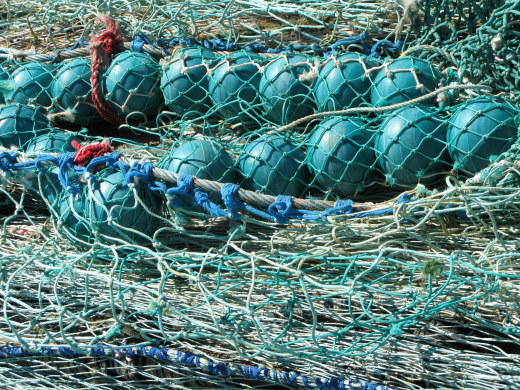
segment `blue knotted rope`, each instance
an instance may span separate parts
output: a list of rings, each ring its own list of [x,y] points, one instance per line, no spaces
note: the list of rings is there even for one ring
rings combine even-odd
[[[369,55],[371,57],[377,58],[380,57],[380,53],[377,51],[380,49],[385,48],[390,51],[393,51],[400,50],[403,44],[403,41],[399,40],[398,40],[394,43],[388,40],[380,40],[374,44],[371,49]]]
[[[143,33],[138,33],[134,39],[131,43],[131,50],[134,51],[140,52],[145,44],[153,46],[152,41]]]

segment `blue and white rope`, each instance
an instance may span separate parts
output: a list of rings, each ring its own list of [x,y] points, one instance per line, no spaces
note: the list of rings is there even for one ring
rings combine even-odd
[[[8,346],[0,347],[0,358],[38,356],[47,357],[51,356],[73,358],[83,356],[120,358],[125,357],[145,357],[159,360],[163,363],[176,364],[206,371],[213,375],[253,379],[261,381],[287,385],[297,387],[325,390],[391,390],[388,387],[352,379],[328,378],[304,376],[294,372],[272,369],[251,365],[235,363],[216,362],[207,358],[187,352],[171,349],[148,346],[131,346],[116,348],[103,345],[79,345],[74,349],[68,346],[43,346],[27,348],[16,346]]]

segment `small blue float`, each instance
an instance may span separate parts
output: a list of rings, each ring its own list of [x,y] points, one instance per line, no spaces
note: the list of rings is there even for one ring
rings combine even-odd
[[[308,173],[304,163],[305,155],[302,149],[287,139],[277,135],[266,135],[255,140],[246,146],[243,152],[238,159],[238,166],[244,178],[242,184],[243,188],[273,195],[284,195],[301,196],[305,191],[307,187],[308,177]]]
[[[377,155],[377,160],[390,185],[403,186],[409,188],[414,187],[419,183],[431,186],[450,170],[446,141],[446,122],[428,107],[414,106],[399,109],[389,114],[380,127],[375,140],[375,147]]]
[[[103,90],[107,103],[121,116],[127,116],[133,114],[130,119],[142,120],[145,115],[149,120],[151,116],[158,112],[163,100],[162,94],[160,88],[160,66],[149,54],[130,51],[126,51],[115,56],[111,64],[108,68],[103,76]]]
[[[51,91],[53,103],[53,111],[59,113],[60,118],[70,122],[85,126],[93,123],[101,119],[101,117],[92,103],[92,90],[90,81],[91,71],[91,64],[90,60],[83,58],[79,58],[63,63],[60,67],[51,86]]]
[[[164,62],[160,86],[167,106],[180,115],[188,114],[190,116],[203,116],[210,107],[210,101],[208,93],[208,70],[213,62],[218,58],[216,54],[210,50],[200,47],[192,47],[179,50]]]
[[[308,146],[306,160],[310,172],[315,178],[315,183],[324,191],[330,191],[342,197],[353,197],[363,190],[364,186],[370,182],[374,175],[375,155],[373,147],[375,132],[369,129],[366,123],[359,118],[339,117],[332,117],[318,124],[308,140]]]
[[[259,86],[261,99],[264,104],[264,109],[268,119],[279,125],[284,125],[311,114],[315,112],[316,106],[313,90],[317,76],[317,70],[314,64],[313,58],[303,54],[283,54],[270,62],[264,67]]]
[[[377,60],[370,58],[358,53],[346,53],[336,57],[334,56],[327,59],[319,72],[315,88],[315,96],[318,107],[318,111],[333,111],[368,105],[370,100],[370,88],[372,84],[373,74],[366,72],[371,68],[379,64]]]
[[[489,96],[478,97],[464,103],[458,108],[450,119],[447,134],[448,150],[454,162],[455,170],[470,174],[474,174],[487,166],[498,156],[509,149],[518,137],[518,124],[514,121],[519,112],[511,103],[501,98]]]
[[[256,118],[262,115],[258,105],[260,101],[258,89],[259,85],[261,64],[264,60],[264,58],[251,52],[245,51],[237,51],[222,57],[221,61],[211,70],[209,77],[209,93],[211,100],[215,107],[217,113],[223,118],[232,123],[243,123],[247,124],[255,122]]]
[[[434,65],[427,61],[411,57],[401,57],[384,64],[376,75],[371,90],[371,102],[373,106],[378,107],[401,103],[419,97],[435,90],[440,82],[442,75]],[[426,105],[435,103],[435,98],[431,98],[420,102]]]

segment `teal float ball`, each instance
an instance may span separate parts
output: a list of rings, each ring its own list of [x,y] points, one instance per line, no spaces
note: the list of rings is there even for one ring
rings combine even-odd
[[[62,131],[53,131],[34,138],[28,143],[25,149],[26,154],[55,153],[74,152],[77,150],[72,145],[72,141],[80,142],[76,136],[70,133]]]
[[[33,138],[47,133],[53,130],[55,130],[47,118],[43,109],[37,106],[32,106],[16,103],[12,103],[4,106],[0,106],[0,144],[7,148],[15,146],[23,150]]]
[[[92,90],[90,81],[91,73],[91,61],[82,57],[63,63],[59,68],[51,87],[51,92],[53,103],[53,112],[61,113],[60,118],[70,122],[85,126],[102,119],[92,102]]]
[[[184,143],[173,151],[173,153],[166,155],[160,163],[160,167],[172,172],[182,174],[180,173],[191,175],[201,179],[223,182],[234,182],[236,179],[236,171],[234,168],[234,162],[230,155],[220,146],[214,142],[206,140],[193,140]]]
[[[243,152],[238,159],[238,166],[244,178],[241,186],[246,189],[273,195],[282,195],[301,196],[305,191],[307,187],[308,177],[308,173],[304,163],[305,155],[301,148],[287,139],[276,135],[266,135],[255,140],[246,146]]]
[[[8,86],[3,84],[5,84],[5,80],[8,80],[9,76],[9,74],[4,69],[0,67],[0,104],[4,104],[5,103],[4,92],[4,87],[6,87]]]
[[[59,213],[63,205],[63,197],[68,197],[69,192],[63,187],[59,179],[59,167],[55,166],[47,166],[38,171],[40,183],[36,182],[36,192],[47,201],[50,208]],[[82,179],[73,169],[69,169],[68,173],[69,181],[69,186],[76,186],[80,187],[82,185],[80,179]],[[77,209],[80,210],[79,204]]]
[[[360,119],[345,117],[333,117],[319,123],[307,141],[308,145],[306,159],[307,165],[311,174],[315,179],[315,183],[324,191],[329,191],[343,197],[356,196],[372,179],[374,175],[375,155],[373,147],[375,132],[369,129],[366,123]]]
[[[430,185],[439,180],[451,168],[448,164],[449,158],[446,143],[446,122],[428,107],[413,106],[399,109],[389,114],[380,127],[375,139],[375,146],[378,163],[390,184],[406,187],[414,187],[419,183]]]
[[[50,87],[53,80],[53,69],[48,65],[33,61],[22,65],[12,72],[8,81],[9,86],[5,94],[5,98],[6,102],[10,103],[33,104],[48,107],[51,105]]]
[[[126,51],[115,56],[110,65],[103,76],[103,81],[102,85],[106,100],[115,111],[121,116],[126,117],[133,112],[132,119],[142,120],[144,115],[149,119],[158,112],[163,100],[162,94],[160,88],[160,67],[157,61],[147,54],[130,51]]]
[[[208,71],[212,63],[218,58],[216,54],[210,50],[200,47],[190,47],[178,51],[164,63],[160,86],[162,92],[167,106],[180,115],[188,114],[190,116],[203,116],[211,105],[208,93]]]
[[[125,184],[123,175],[120,171],[114,172],[107,171],[97,175],[93,188],[92,200],[87,200],[89,204],[89,218],[103,241],[110,241],[117,239],[127,242],[144,243],[150,243],[150,239],[159,228],[161,223],[160,219],[151,214],[162,215],[162,202],[160,197],[141,182],[135,183],[135,188],[140,202],[138,202],[131,188]],[[150,212],[146,211],[145,206]]]
[[[376,107],[386,106],[403,102],[422,96],[436,89],[442,77],[441,73],[434,65],[427,61],[411,57],[400,57],[385,64],[376,74],[371,90],[371,104]],[[435,103],[435,98],[422,101],[421,104],[427,105],[431,105]]]
[[[89,188],[85,185],[81,194],[62,197],[60,208],[60,215],[62,223],[67,229],[67,235],[75,244],[91,244],[98,241],[108,244],[118,243],[123,244],[150,244],[151,237],[159,228],[161,223],[160,219],[152,214],[161,215],[162,211],[162,199],[144,184],[138,181],[135,186],[139,202],[130,187],[124,184],[124,178],[122,173],[118,171],[105,170],[97,174],[91,183],[92,192],[89,192]],[[73,209],[79,214],[80,218],[74,214]],[[73,201],[71,206],[70,196],[72,196]]]
[[[264,58],[251,52],[245,51],[238,51],[224,56],[214,67],[209,74],[209,94],[212,102],[218,115],[230,122],[235,123],[241,122],[246,123],[254,122],[256,117],[260,116],[260,110],[258,106],[260,101],[258,89],[259,85],[261,65],[264,60]]]
[[[279,125],[284,125],[311,114],[315,112],[316,106],[313,90],[317,76],[313,58],[302,54],[284,54],[272,60],[264,68],[260,80],[259,88],[262,101],[264,105],[264,109],[268,119]]]
[[[80,142],[77,137],[70,133],[58,131],[53,131],[34,138],[28,143],[25,149],[26,155],[36,155],[50,153],[56,153],[75,152],[76,150],[71,144],[73,140]],[[39,173],[41,184],[43,190],[42,195],[52,204],[57,197],[57,193],[61,192],[61,186],[58,177],[58,167],[47,166],[42,167],[45,168]],[[25,176],[23,184],[39,193],[40,186],[38,182],[38,178],[35,173],[29,171]]]
[[[518,114],[518,110],[509,102],[501,98],[489,96],[478,97],[462,104],[454,113],[449,122],[447,134],[448,150],[454,162],[454,169],[469,174],[474,174],[489,165],[494,158],[507,151],[518,138],[518,126],[514,119]]]
[[[370,58],[358,53],[345,53],[337,57],[333,56],[327,59],[319,71],[315,89],[315,96],[318,107],[318,111],[332,111],[368,105],[370,101],[370,88],[372,84],[373,73],[367,73],[369,69],[379,64],[377,60]]]
[[[64,190],[62,194],[55,203],[56,203],[56,209],[61,225],[66,237],[75,245],[81,247],[94,242],[94,236],[89,219],[86,213],[88,204],[87,205],[88,196],[84,191],[77,194],[68,193]]]

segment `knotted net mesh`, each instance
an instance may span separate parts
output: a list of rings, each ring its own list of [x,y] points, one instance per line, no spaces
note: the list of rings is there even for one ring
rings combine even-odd
[[[0,382],[14,388],[141,388],[146,386],[185,388],[406,388],[517,388],[519,366],[518,248],[517,229],[520,170],[518,164],[518,1],[376,1],[290,2],[34,1],[7,2],[0,11],[2,35],[0,85],[6,103],[0,107],[1,226],[0,285],[2,312],[0,323]],[[124,42],[100,76],[101,98],[121,119],[120,127],[101,119],[92,101],[88,39],[104,32],[96,17],[104,11],[120,23]],[[16,71],[34,63],[51,68],[52,82],[45,88],[36,77],[26,82],[40,86],[16,104],[9,99]],[[36,102],[42,91],[49,91],[50,101]]]

